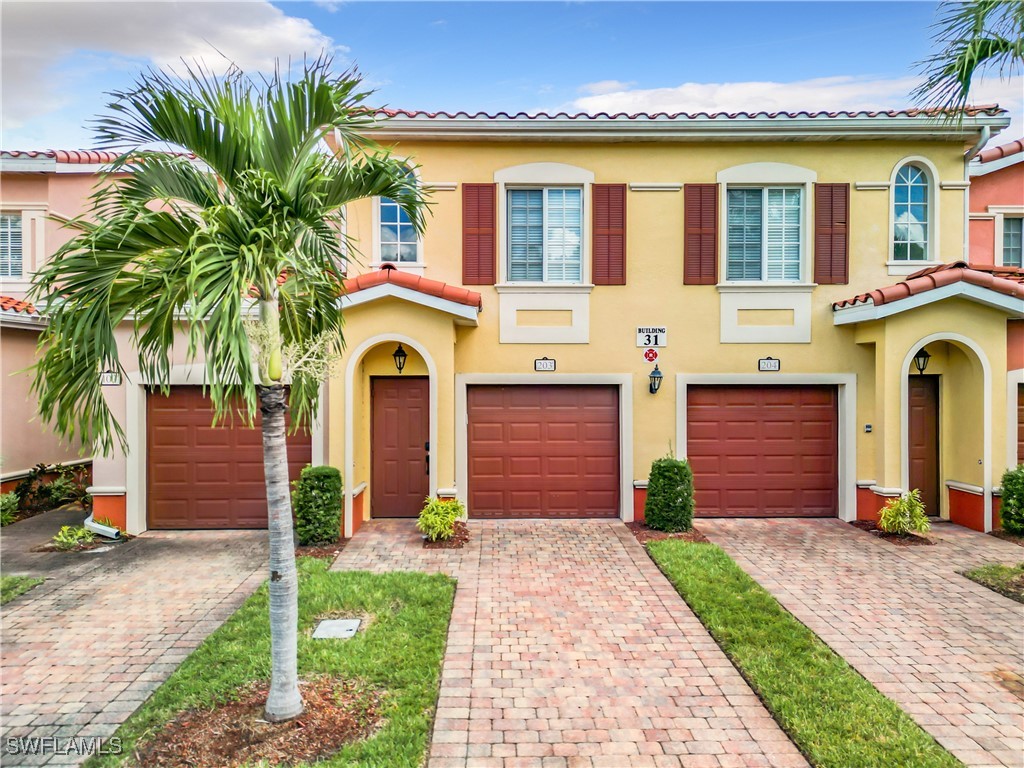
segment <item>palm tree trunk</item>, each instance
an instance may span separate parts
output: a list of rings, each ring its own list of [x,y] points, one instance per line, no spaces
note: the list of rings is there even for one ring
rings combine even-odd
[[[286,392],[282,384],[257,387],[261,403],[264,464],[268,509],[269,555],[270,574],[269,589],[269,606],[271,637],[271,685],[265,709],[265,720],[279,722],[294,718],[303,712],[304,707],[298,688],[297,661],[298,588],[294,547],[292,514],[290,501],[285,426]]]

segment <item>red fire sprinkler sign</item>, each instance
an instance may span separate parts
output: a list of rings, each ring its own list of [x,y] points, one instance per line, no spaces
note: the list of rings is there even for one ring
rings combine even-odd
[[[647,348],[644,352],[644,359],[649,363],[654,363],[659,359],[659,354],[657,350],[653,348]]]

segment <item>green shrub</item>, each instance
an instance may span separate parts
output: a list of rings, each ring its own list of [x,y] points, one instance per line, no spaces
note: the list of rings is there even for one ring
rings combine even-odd
[[[82,544],[87,544],[92,543],[95,537],[93,533],[82,526],[63,526],[57,534],[52,539],[53,543],[58,550],[65,551],[71,550]]]
[[[1018,535],[1024,535],[1024,463],[1013,469],[1008,469],[1001,478],[1002,494],[1001,509],[1000,514],[1003,531]]]
[[[295,520],[295,529],[298,543],[304,546],[337,542],[340,536],[340,519],[343,495],[342,479],[338,469],[328,466],[307,467],[302,470],[299,480],[293,482],[292,503]]]
[[[878,528],[884,532],[905,535],[911,532],[926,533],[930,527],[918,489],[914,489],[900,497],[890,499],[883,508],[880,513]]]
[[[455,530],[455,522],[465,516],[465,509],[461,502],[456,499],[441,499],[426,497],[425,505],[420,514],[417,523],[417,528],[424,533],[429,541],[447,540],[453,537]]]
[[[15,516],[19,507],[19,499],[16,492],[13,491],[0,495],[0,526],[7,526],[15,521]]]
[[[50,509],[68,502],[80,502],[88,506],[91,500],[86,491],[86,470],[81,467],[74,468],[59,464],[51,466],[41,463],[31,469],[29,473],[18,485],[15,489],[19,499],[20,508],[27,511],[38,511]],[[51,481],[45,482],[46,475],[57,475]]]
[[[644,511],[646,524],[652,529],[669,532],[687,531],[691,529],[694,510],[694,495],[693,474],[688,461],[667,456],[653,461],[649,477]]]

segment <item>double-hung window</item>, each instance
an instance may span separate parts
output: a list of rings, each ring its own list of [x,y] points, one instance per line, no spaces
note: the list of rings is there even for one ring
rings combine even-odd
[[[2,213],[0,217],[0,277],[20,279],[23,275],[22,218],[21,213]]]
[[[420,259],[419,252],[419,240],[415,229],[408,215],[395,200],[385,197],[380,197],[379,204],[380,230],[379,236],[380,262],[418,263]]]
[[[802,189],[797,187],[734,187],[727,190],[727,258],[726,279],[730,281],[799,281],[801,277],[802,251]]]
[[[1022,259],[1022,225],[1024,218],[1006,216],[1003,220],[1003,234],[1002,265],[1010,267],[1024,267],[1024,259]]]
[[[537,189],[514,188],[507,191],[508,240],[508,279],[513,282],[581,283],[582,279],[582,189],[577,187],[546,187]]]

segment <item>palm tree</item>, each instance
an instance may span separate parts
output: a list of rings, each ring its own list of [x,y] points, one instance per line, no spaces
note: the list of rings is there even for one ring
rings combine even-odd
[[[42,415],[67,437],[77,435],[106,454],[126,439],[101,393],[99,371],[123,370],[115,332],[128,327],[141,375],[168,393],[171,345],[184,336],[190,360],[202,359],[217,422],[239,410],[251,424],[260,409],[268,506],[272,675],[265,716],[271,721],[288,720],[304,711],[297,683],[297,587],[285,439],[285,410],[290,408],[296,429],[314,418],[324,365],[288,365],[326,351],[340,355],[342,319],[339,298],[346,256],[340,225],[346,203],[378,194],[396,200],[421,230],[425,204],[406,167],[361,135],[375,120],[355,72],[333,77],[328,57],[305,64],[294,81],[279,71],[257,83],[235,68],[217,77],[200,65],[187,66],[184,76],[153,71],[141,74],[130,91],[113,93],[106,115],[96,121],[101,147],[123,151],[91,198],[90,214],[65,222],[76,234],[36,276],[32,296],[46,306],[50,324],[42,334],[33,383]],[[332,133],[340,148],[336,154],[324,150],[324,138]]]
[[[945,2],[940,5],[939,18],[934,27],[933,41],[940,50],[919,64],[926,79],[913,91],[912,97],[923,106],[946,110],[952,115],[961,116],[968,101],[970,88],[975,75],[996,68],[1001,77],[1008,77],[1020,71],[1024,55],[1024,0],[974,0],[970,2]]]

